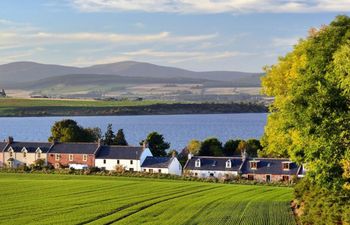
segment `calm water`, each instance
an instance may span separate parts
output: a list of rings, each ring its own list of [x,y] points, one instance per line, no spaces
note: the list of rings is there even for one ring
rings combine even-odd
[[[81,125],[85,127],[99,127],[104,133],[108,123],[112,123],[115,130],[123,128],[128,142],[132,145],[136,145],[152,131],[156,131],[164,135],[166,141],[171,142],[171,148],[179,150],[183,148],[191,139],[197,139],[202,140],[208,137],[217,137],[223,142],[231,138],[236,139],[260,138],[263,133],[263,129],[266,122],[267,114],[263,113],[244,113],[240,114],[221,114],[199,115],[165,115],[143,116],[107,116],[85,117],[69,117],[75,120]],[[53,123],[66,117],[26,117],[22,118],[0,118],[0,141],[9,136],[13,136],[15,140],[32,141],[47,141],[50,134],[50,129]]]

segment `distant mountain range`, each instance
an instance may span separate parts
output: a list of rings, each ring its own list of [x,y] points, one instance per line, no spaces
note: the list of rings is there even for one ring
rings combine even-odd
[[[173,67],[160,66],[148,63],[131,61],[126,61],[117,63],[96,65],[82,68],[76,67],[35,63],[36,62],[17,62],[0,65],[0,87],[9,88],[23,88],[27,89],[38,88],[46,88],[52,85],[62,84],[63,85],[100,85],[114,83],[144,84],[157,83],[167,83],[182,84],[187,83],[192,84],[196,83],[201,84],[206,84],[222,86],[249,87],[259,87],[261,74],[257,73],[249,73],[233,71],[220,71],[198,72],[191,71]]]

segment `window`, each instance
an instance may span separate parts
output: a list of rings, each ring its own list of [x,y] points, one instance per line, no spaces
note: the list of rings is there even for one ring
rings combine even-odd
[[[145,172],[148,170],[144,169],[142,170]]]
[[[86,155],[85,153],[83,156],[83,161],[87,161],[88,157],[87,153]]]
[[[210,173],[210,177],[214,177],[214,173]]]
[[[40,159],[41,157],[41,153],[39,151],[37,154],[37,158]]]
[[[258,161],[250,161],[250,165],[251,169],[255,169],[253,170],[257,169],[258,165]]]
[[[158,172],[161,173],[161,169],[159,169]]]
[[[27,152],[25,150],[23,153],[23,157],[26,158],[27,154]]]
[[[130,160],[130,164],[132,165],[133,164],[133,160]]]
[[[104,159],[103,162],[103,164],[106,164],[106,159]]]
[[[60,163],[55,163],[55,168],[58,169],[60,168]]]
[[[129,168],[129,171],[132,172],[135,170],[133,168]]]
[[[13,166],[13,162],[12,161],[8,161],[8,166],[11,167]]]
[[[290,168],[290,163],[288,162],[283,162],[282,165],[283,170],[289,170]]]
[[[58,161],[60,160],[61,156],[60,154],[55,154],[55,160]]]
[[[231,168],[231,160],[227,160],[226,163],[226,168]]]
[[[117,160],[117,164],[119,165],[120,164],[120,160]]]
[[[200,159],[197,159],[195,162],[195,167],[200,167],[201,166],[201,162]]]
[[[149,173],[153,173],[153,169],[149,169]]]
[[[11,159],[13,156],[13,151],[11,151],[13,150],[9,151],[9,155]]]
[[[73,158],[73,154],[69,154],[69,161],[73,161],[74,157]]]
[[[198,173],[193,174],[196,176],[198,176]]]
[[[248,180],[254,180],[254,175],[248,175]]]
[[[282,177],[282,181],[289,181],[289,176],[287,175],[283,175]]]

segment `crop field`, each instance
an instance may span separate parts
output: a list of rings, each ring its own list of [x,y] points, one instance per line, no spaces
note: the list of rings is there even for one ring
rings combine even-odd
[[[198,224],[265,224],[274,225],[295,224],[294,217],[290,208],[290,201],[292,197],[292,189],[288,188],[260,186],[216,184],[184,181],[163,180],[136,178],[129,178],[67,175],[19,174],[0,174],[0,195],[1,201],[0,224],[66,224]]]

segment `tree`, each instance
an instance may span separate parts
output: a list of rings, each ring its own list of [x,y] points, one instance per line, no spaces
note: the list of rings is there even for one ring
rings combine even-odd
[[[223,156],[223,150],[222,143],[216,138],[207,138],[207,139],[203,141],[200,149],[199,154],[201,156]]]
[[[259,140],[255,139],[250,139],[246,141],[247,145],[246,150],[247,155],[253,157],[257,157],[258,153],[258,151],[262,149],[262,147]]]
[[[140,144],[142,145],[144,141],[146,141],[154,157],[155,156],[165,156],[167,155],[166,150],[167,149],[170,147],[170,143],[164,141],[164,136],[156,132],[152,132],[147,136],[146,140],[142,141]]]
[[[59,121],[55,122],[51,129],[51,135],[48,140],[52,142],[52,141],[67,142],[92,142],[97,141],[100,137],[101,136],[99,128],[84,128],[78,125],[76,121],[69,119]]]
[[[128,144],[125,138],[125,136],[123,130],[124,129],[119,129],[113,141],[114,146],[115,145],[118,145],[127,146]]]
[[[238,145],[237,150],[239,154],[241,154],[245,151],[247,151],[247,142],[245,140],[241,140]]]
[[[107,129],[104,135],[104,144],[108,145],[112,145],[115,137],[112,126],[112,124],[108,124]]]
[[[277,64],[266,68],[266,76],[262,79],[263,93],[275,99],[271,107],[264,135],[261,141],[264,148],[262,152],[265,156],[289,157],[300,163],[306,163],[308,167],[305,186],[298,196],[300,202],[304,202],[305,208],[302,218],[307,224],[338,224],[347,219],[341,215],[350,210],[341,206],[350,200],[350,194],[347,185],[349,181],[344,165],[350,160],[347,156],[350,148],[350,26],[350,18],[346,16],[338,16],[331,24],[318,30],[313,29],[308,37],[297,44],[292,51],[285,56],[280,58]],[[322,206],[312,203],[318,201],[316,192],[324,196]],[[332,206],[335,198],[340,206],[335,209],[326,208]],[[332,214],[322,214],[327,210],[332,210]]]
[[[198,140],[193,139],[191,140],[190,140],[187,146],[187,150],[190,151],[188,152],[194,155],[197,155],[201,147],[201,142]]]
[[[223,148],[223,152],[225,156],[231,156],[239,154],[239,152],[237,150],[239,144],[241,140],[233,140],[232,139],[228,140],[224,145]]]

